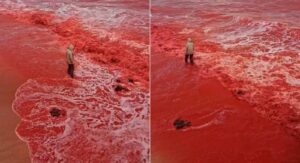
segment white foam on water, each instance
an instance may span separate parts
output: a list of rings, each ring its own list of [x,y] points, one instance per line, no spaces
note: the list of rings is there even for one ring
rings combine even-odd
[[[232,111],[230,110],[219,109],[215,111],[206,115],[202,116],[195,120],[193,121],[196,121],[204,118],[214,116],[212,117],[214,118],[209,121],[205,123],[198,125],[194,126],[192,121],[192,126],[182,130],[183,131],[187,131],[198,130],[214,125],[220,125],[224,123],[225,123],[225,119],[228,117],[226,117],[228,113],[232,113]]]
[[[178,33],[180,34],[189,34],[193,32],[194,30],[193,29],[185,28],[183,29],[181,29],[183,30]]]
[[[225,123],[226,118],[231,115],[227,115],[230,114],[235,113],[231,110],[225,109],[218,109],[209,113],[198,117],[193,119],[193,121],[191,121],[192,125],[190,125],[192,126],[179,130],[184,132],[186,131],[190,131],[203,129],[209,127],[213,125],[221,125],[224,123]],[[207,118],[211,119],[207,121],[200,124],[198,124],[197,123],[200,123],[197,121],[201,121],[207,119]],[[176,128],[175,130],[174,127],[166,129],[168,131],[176,131]],[[182,115],[183,113],[184,112],[179,113]],[[170,123],[171,121],[167,122],[165,123]],[[195,123],[197,124],[198,125],[195,125]],[[170,118],[172,118],[171,116]]]
[[[26,108],[32,110],[22,121],[27,121],[32,124],[23,129],[29,131],[40,126],[50,128],[49,132],[44,135],[32,135],[32,137],[24,137],[21,132],[19,135],[23,141],[36,142],[40,145],[32,155],[33,162],[39,162],[46,159],[49,159],[56,162],[60,160],[68,161],[73,159],[72,153],[75,145],[80,147],[82,151],[94,151],[97,153],[91,155],[91,159],[87,158],[76,158],[85,161],[93,161],[92,158],[101,159],[99,153],[110,148],[112,150],[102,155],[114,162],[118,162],[122,159],[128,159],[129,153],[136,150],[141,152],[139,160],[148,160],[149,130],[148,126],[149,100],[147,93],[140,91],[138,87],[129,88],[131,92],[125,97],[120,96],[114,91],[113,86],[120,73],[116,71],[112,73],[106,69],[92,63],[84,56],[79,54],[75,60],[80,63],[76,68],[75,74],[76,79],[72,81],[72,87],[63,83],[70,83],[70,79],[33,79],[29,80],[18,89],[14,103],[14,108],[17,113],[26,107],[26,103],[30,102],[34,103],[34,108]],[[60,109],[65,110],[67,114],[65,120],[56,121],[49,114],[47,120],[39,121],[31,118],[40,116],[45,109],[47,112],[53,107]],[[63,132],[57,135],[48,135],[52,132],[51,127],[64,127]],[[135,108],[141,108],[141,112],[136,112]],[[77,139],[82,140],[78,142],[73,141]],[[55,151],[54,154],[46,151]]]
[[[300,93],[298,89],[299,85],[299,80],[296,73],[299,68],[299,64],[297,64],[298,61],[291,57],[287,56],[281,57],[273,61],[263,60],[259,58],[252,57],[250,58],[237,55],[233,55],[225,53],[219,53],[215,54],[207,53],[200,53],[200,57],[199,64],[213,63],[213,67],[212,70],[220,71],[224,74],[228,75],[233,81],[237,81],[247,83],[240,86],[240,89],[246,90],[247,94],[247,101],[254,103],[258,102],[255,99],[264,93],[259,89],[266,87],[270,88],[270,86],[274,87],[274,88],[268,98],[275,99],[279,102],[289,104],[297,110],[300,110],[300,102],[299,98]],[[289,87],[278,85],[278,83],[287,83]]]
[[[54,12],[59,18],[64,18],[64,20],[75,17],[82,23],[83,27],[90,32],[94,34],[99,38],[108,38],[112,41],[119,41],[121,44],[128,45],[134,48],[142,49],[143,54],[148,54],[148,47],[145,42],[142,42],[139,40],[128,38],[123,38],[122,34],[125,34],[127,30],[135,30],[134,34],[144,35],[148,36],[148,13],[147,8],[141,9],[125,5],[121,2],[116,2],[112,3],[109,1],[81,2],[83,1],[66,1],[68,0],[60,1],[57,0],[53,1],[42,1],[44,2],[37,1],[19,0],[18,2],[10,0],[5,1],[0,3],[0,11],[7,11],[11,12],[24,11],[33,11],[37,10],[48,11]],[[118,31],[123,31],[121,33]]]
[[[296,78],[292,76],[288,73],[285,73],[286,82],[292,86],[300,86],[300,78]]]
[[[245,100],[254,105],[258,112],[264,115],[267,111],[280,120],[281,122],[282,118],[290,119],[294,111],[300,114],[299,69],[300,44],[299,35],[299,22],[295,16],[299,11],[296,6],[290,6],[294,3],[299,5],[299,1],[287,0],[277,0],[276,3],[265,1],[260,1],[263,5],[256,5],[257,1],[253,0],[245,1],[234,1],[226,0],[227,3],[222,4],[204,0],[183,2],[178,0],[171,1],[161,0],[163,3],[153,3],[154,13],[153,17],[154,25],[166,27],[171,21],[174,28],[170,27],[168,31],[187,28],[196,30],[192,33],[199,40],[196,44],[197,55],[195,61],[200,68],[207,67],[210,77],[216,77],[228,88],[235,94],[237,90],[242,90],[245,94],[241,95],[237,95],[237,98]],[[159,35],[159,31],[155,29],[158,40],[154,40],[155,51],[168,54],[176,55],[182,51],[181,47],[176,42],[182,42],[182,31],[174,34],[176,36],[165,34]],[[290,107],[292,112],[282,116],[273,114],[273,107],[278,108]],[[158,46],[164,42],[169,42],[168,45]],[[212,123],[212,122],[199,127],[202,128]],[[169,17],[162,17],[165,13]],[[196,31],[204,31],[204,33],[200,32]]]
[[[249,52],[256,56],[267,55],[272,55],[284,51],[293,51],[295,52],[300,51],[299,44],[300,46],[300,41],[293,37],[288,34],[288,31],[291,29],[287,26],[281,25],[275,22],[256,21],[256,22],[251,20],[251,23],[245,26],[238,23],[233,23],[228,27],[222,27],[225,28],[234,28],[228,32],[222,33],[216,33],[216,40],[222,44],[225,49],[241,47],[251,47]],[[279,37],[274,35],[279,34]],[[258,46],[258,48],[255,47]]]

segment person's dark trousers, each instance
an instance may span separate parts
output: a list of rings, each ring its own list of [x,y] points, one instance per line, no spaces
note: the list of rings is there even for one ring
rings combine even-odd
[[[191,54],[189,55],[190,61],[191,62],[189,63],[194,64],[193,58],[193,54]]]
[[[185,54],[185,63],[188,63],[189,54]]]
[[[189,62],[193,64],[194,63],[193,60],[193,54],[186,54],[185,57],[185,61],[187,64],[189,59],[191,61]]]
[[[72,79],[74,76],[74,65],[72,64],[68,64],[68,73]]]

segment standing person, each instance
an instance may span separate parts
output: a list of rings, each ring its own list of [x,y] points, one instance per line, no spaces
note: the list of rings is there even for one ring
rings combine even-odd
[[[189,62],[193,64],[194,63],[193,60],[194,46],[194,44],[191,38],[188,38],[186,45],[185,61],[187,63],[188,63],[188,59],[191,61]]]
[[[73,53],[74,49],[74,47],[71,43],[67,49],[66,55],[67,65],[68,63],[68,68],[67,72],[70,76],[72,79],[74,76],[74,55],[73,57],[74,53],[73,55],[74,51]]]

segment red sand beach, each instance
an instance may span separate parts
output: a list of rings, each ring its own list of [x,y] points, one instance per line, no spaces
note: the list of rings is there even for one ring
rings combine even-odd
[[[20,120],[11,109],[11,105],[13,101],[15,93],[17,89],[25,80],[11,67],[5,66],[3,62],[1,62],[0,75],[1,76],[0,83],[1,87],[0,94],[0,114],[2,122],[0,125],[1,130],[0,131],[0,145],[1,143],[0,152],[0,162],[7,163],[18,163],[20,162],[29,163],[30,161],[26,144],[19,139],[15,133],[15,128],[17,124],[18,124]]]

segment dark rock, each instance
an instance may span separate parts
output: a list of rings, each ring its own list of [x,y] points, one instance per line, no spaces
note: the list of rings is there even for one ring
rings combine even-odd
[[[118,86],[115,86],[114,90],[117,92],[124,91],[128,91],[128,89],[127,88],[120,85],[116,85]]]
[[[236,91],[236,95],[240,96],[245,95],[246,92],[242,90],[241,91],[240,89]]]
[[[178,119],[176,119],[173,123],[173,125],[177,130],[187,128],[185,127],[190,127],[191,126],[191,122],[189,121]]]
[[[62,111],[61,110],[56,108],[52,108],[50,111],[51,116],[54,117],[59,117],[61,115]]]
[[[49,112],[52,117],[61,117],[66,115],[66,111],[64,110],[59,109],[54,107],[54,108],[51,109],[50,112]]]

